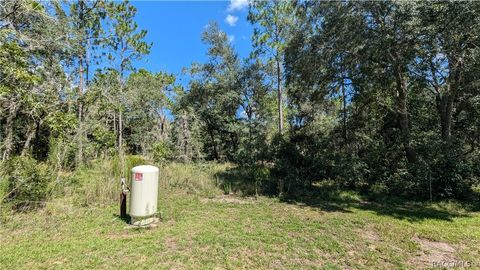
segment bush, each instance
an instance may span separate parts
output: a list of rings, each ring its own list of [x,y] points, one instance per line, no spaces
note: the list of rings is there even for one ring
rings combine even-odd
[[[6,181],[6,189],[4,197],[7,202],[11,202],[16,210],[22,211],[32,209],[38,207],[43,206],[49,194],[49,184],[51,181],[51,177],[48,172],[48,168],[45,164],[37,162],[35,159],[28,157],[14,157],[4,163],[2,167],[2,179]]]
[[[108,159],[104,160],[97,160],[96,163],[100,162],[109,162],[111,168],[109,169],[109,173],[113,174],[113,176],[119,179],[122,177],[122,174],[125,173],[124,177],[128,178],[130,174],[131,169],[136,166],[148,164],[148,160],[145,157],[136,155],[127,155],[123,158],[125,163],[123,168],[122,170],[121,157],[117,155],[113,156],[109,161]]]
[[[172,154],[172,149],[170,145],[168,143],[164,142],[160,142],[153,145],[153,158],[155,162],[161,164],[159,165],[163,165],[171,158]]]
[[[270,174],[270,169],[266,167],[258,166],[257,166],[253,168],[253,176],[255,188],[255,195],[258,196],[260,192],[264,192],[263,188],[269,183],[271,179]]]
[[[133,155],[128,155],[125,157],[126,167],[126,177],[129,177],[132,168],[141,165],[145,165],[149,163],[147,159],[141,156]]]

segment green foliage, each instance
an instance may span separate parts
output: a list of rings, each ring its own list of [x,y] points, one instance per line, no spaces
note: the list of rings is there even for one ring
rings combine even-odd
[[[243,196],[257,196],[261,194],[273,195],[277,193],[277,179],[272,176],[271,169],[263,165],[251,165],[249,166],[238,166],[230,168],[223,172],[217,173],[218,181],[217,186],[223,190],[224,194],[235,194]]]
[[[128,167],[126,168],[130,171],[133,167],[144,164],[148,161],[144,158],[144,157],[136,155],[127,155],[126,158],[126,163]]]
[[[106,127],[102,125],[96,125],[93,130],[92,133],[93,139],[92,141],[98,145],[98,149],[99,151],[113,148],[115,144],[115,134],[110,130]]]
[[[171,145],[166,142],[158,142],[153,145],[153,158],[155,162],[162,165],[172,158],[172,149]]]
[[[201,135],[204,142],[203,145],[206,158],[216,160],[233,160],[238,151],[240,123],[237,120],[237,110],[241,103],[241,83],[240,79],[241,75],[240,63],[237,54],[228,40],[227,34],[219,29],[218,24],[212,23],[206,29],[202,35],[202,41],[209,45],[208,52],[209,60],[206,64],[192,67],[191,71],[194,78],[190,83],[190,90],[180,101],[183,111],[194,111],[201,123],[200,128]]]
[[[0,147],[2,160],[17,156],[30,156],[39,161],[46,161],[60,185],[70,185],[61,181],[65,175],[81,173],[71,181],[84,187],[88,205],[104,192],[106,201],[114,198],[119,177],[127,175],[133,164],[145,163],[150,159],[164,167],[172,160],[188,163],[214,160],[235,162],[237,167],[218,179],[225,192],[260,193],[289,195],[312,192],[316,184],[327,179],[338,187],[355,189],[364,193],[397,195],[419,199],[473,198],[472,188],[479,185],[480,133],[479,71],[480,67],[480,9],[476,2],[424,2],[251,1],[247,17],[253,28],[251,58],[241,59],[226,33],[214,22],[208,25],[201,37],[207,48],[207,62],[194,64],[186,71],[191,78],[187,87],[175,85],[175,77],[168,73],[136,69],[137,61],[150,52],[152,44],[146,41],[147,33],[134,21],[138,11],[130,2],[92,1],[81,0],[64,5],[58,2],[6,1],[1,2],[3,27],[0,31]],[[90,168],[109,171],[104,176],[110,179],[104,190],[99,183],[89,183],[81,174]],[[200,189],[188,179],[189,189]],[[145,156],[145,160],[127,154]]]
[[[172,102],[168,96],[175,79],[173,75],[161,72],[157,73],[152,73],[141,68],[138,72],[130,74],[127,83],[125,109],[125,125],[130,134],[126,139],[132,153],[140,153],[144,155],[152,154],[155,150],[152,146],[158,141],[166,140],[169,130],[166,110],[172,108]]]
[[[148,164],[149,163],[147,159],[145,157],[136,155],[126,155],[125,158],[125,174],[128,178],[132,168],[136,166]],[[120,176],[122,172],[121,167],[118,166],[121,164],[119,160],[121,157],[117,156],[113,159],[114,163],[113,162],[114,166],[113,172],[120,177]]]
[[[133,70],[132,64],[135,59],[139,59],[143,55],[148,54],[152,45],[144,41],[147,31],[138,29],[138,25],[134,20],[137,9],[127,1],[120,2],[108,2],[106,9],[107,14],[112,24],[111,32],[112,36],[107,40],[107,44],[112,48],[108,55],[109,60],[116,61],[120,72],[120,76],[124,76],[123,72],[129,70]]]
[[[266,58],[279,58],[283,56],[282,52],[285,50],[290,33],[289,32],[290,28],[294,22],[295,7],[288,1],[253,1],[248,15],[248,19],[255,27],[253,38],[253,44],[256,49],[255,54],[261,54],[270,53]],[[266,48],[274,49],[271,51]]]
[[[271,181],[270,169],[266,167],[262,166],[256,166],[253,170],[253,177],[255,189],[255,195],[259,196],[260,191],[265,192],[265,187],[267,186],[269,181]]]
[[[54,137],[59,137],[64,138],[74,133],[78,123],[77,119],[75,115],[71,113],[66,113],[59,111],[53,113],[46,119],[46,123],[51,131]]]
[[[28,157],[15,157],[3,162],[1,170],[2,182],[6,181],[6,190],[0,199],[4,200],[12,204],[16,210],[20,211],[29,210],[39,207],[44,206],[50,192],[49,185],[52,178],[46,164],[37,162],[35,159]]]
[[[90,162],[87,166],[77,169],[73,174],[68,177],[68,182],[73,184],[72,196],[75,203],[81,206],[90,206],[110,204],[118,200],[120,189],[120,176],[122,172],[117,159],[113,158],[110,160],[99,160]],[[102,181],[98,181],[98,179],[102,179]]]
[[[174,146],[174,151],[175,159],[182,162],[201,161],[204,159],[203,145],[202,128],[201,123],[192,111],[184,108],[182,108],[183,104],[177,104],[178,108],[176,107],[175,113],[176,117],[173,123],[172,132],[172,142]]]
[[[3,79],[0,85],[0,96],[3,96],[15,94],[20,94],[22,90],[24,91],[26,87],[30,86],[38,80],[38,77],[29,70],[28,54],[22,49],[18,42],[10,41],[2,35],[0,35],[1,40],[0,51],[0,66],[2,67],[0,70],[0,74]]]
[[[139,165],[152,164],[148,160],[141,156],[133,155],[129,155],[125,156],[125,165],[122,169],[122,163],[118,155],[107,159],[103,159],[93,160],[84,166],[75,170],[73,173],[64,178],[63,192],[72,196],[75,203],[84,206],[105,205],[117,202],[120,191],[120,181],[122,177],[126,178],[128,185],[130,178],[130,173],[132,168]]]
[[[277,152],[274,171],[277,176],[283,178],[286,186],[307,187],[320,179],[333,179],[344,186],[372,193],[394,194],[414,198],[428,198],[467,197],[478,180],[477,169],[471,162],[478,159],[478,142],[460,130],[473,124],[465,124],[455,110],[464,110],[474,114],[475,98],[463,91],[475,85],[476,75],[467,78],[462,75],[478,69],[478,62],[472,57],[479,48],[466,45],[477,40],[478,27],[471,27],[471,24],[479,25],[477,18],[459,20],[453,19],[461,10],[471,16],[478,11],[478,6],[466,2],[458,5],[448,2],[430,4],[424,3],[386,2],[331,2],[299,3],[296,9],[298,23],[285,50],[285,68],[289,97],[293,108],[294,126],[289,138],[274,145]],[[462,26],[467,29],[469,37],[457,31]],[[468,110],[460,104],[470,104]],[[317,121],[321,116],[325,121]]]
[[[231,168],[232,164],[221,164],[212,162],[204,163],[190,163],[186,164],[173,162],[174,163],[169,163],[163,166],[160,173],[160,182],[161,190],[165,190],[168,192],[178,192],[199,195],[207,197],[212,197],[221,194],[224,189],[222,178],[222,174],[227,168]]]
[[[77,169],[72,174],[61,176],[63,185],[57,188],[59,194],[66,197],[72,196],[74,203],[83,206],[108,205],[117,202],[120,190],[120,179],[122,175],[121,162],[117,156],[108,160],[99,160],[91,161],[87,166]],[[173,162],[162,164],[159,179],[160,192],[182,192],[190,194],[195,194],[210,197],[221,193],[220,184],[218,178],[218,174],[233,166],[228,164],[206,163],[195,163],[185,164]],[[144,158],[144,157],[133,155],[127,155],[126,158],[125,176],[128,184],[131,177],[130,173],[132,168],[139,165],[152,164],[158,166],[160,165]]]

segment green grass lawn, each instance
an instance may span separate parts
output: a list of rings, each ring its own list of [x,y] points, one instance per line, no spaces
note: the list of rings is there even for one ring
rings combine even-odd
[[[441,260],[468,263],[473,269],[480,268],[480,213],[455,203],[439,203],[435,204],[392,202],[368,202],[352,192],[338,192],[330,197],[318,195],[302,201],[281,201],[276,198],[261,197],[257,199],[237,197],[232,195],[195,194],[178,188],[163,188],[160,193],[159,203],[162,220],[155,229],[131,229],[118,215],[118,206],[113,203],[85,206],[79,206],[70,197],[54,199],[44,208],[36,212],[14,214],[0,229],[0,269],[7,269],[299,269],[416,269],[433,268],[433,263]]]

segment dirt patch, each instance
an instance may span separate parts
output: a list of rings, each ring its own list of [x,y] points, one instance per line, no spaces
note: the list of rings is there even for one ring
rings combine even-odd
[[[372,250],[375,250],[377,247],[382,241],[381,237],[380,236],[373,226],[366,226],[363,230],[359,230],[357,233],[364,239],[365,239],[368,245],[368,248]]]
[[[167,237],[166,239],[165,237],[165,246],[170,250],[177,250],[178,248],[178,247],[177,243],[175,239],[171,237]]]
[[[365,230],[361,231],[362,236],[368,241],[372,243],[376,243],[382,241],[380,237],[376,231],[375,232],[373,228],[368,228]]]
[[[222,196],[217,196],[213,198],[204,198],[200,200],[203,203],[215,202],[222,203],[243,204],[252,204],[256,201],[255,200],[254,198],[245,198],[229,195],[220,195]]]
[[[455,247],[445,242],[434,241],[416,236],[412,239],[420,245],[420,251],[418,255],[413,259],[411,263],[417,266],[426,267],[432,267],[436,264],[439,264],[445,262],[453,262],[457,261],[454,255],[455,251],[456,251]]]

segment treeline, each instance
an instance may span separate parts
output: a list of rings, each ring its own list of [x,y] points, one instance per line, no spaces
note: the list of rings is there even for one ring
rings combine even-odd
[[[25,0],[13,1],[0,1],[0,145],[2,165],[0,188],[0,200],[41,201],[48,195],[50,182],[62,183],[62,172],[71,171],[83,166],[91,160],[119,156],[125,168],[125,153],[151,154],[155,148],[163,149],[170,127],[166,111],[172,102],[169,93],[173,92],[175,77],[164,72],[156,73],[134,68],[134,63],[149,53],[152,45],[145,41],[146,31],[139,29],[135,21],[136,8],[127,1],[35,1]]]
[[[251,3],[248,19],[254,27],[252,42],[254,49],[248,59],[239,59],[226,35],[214,25],[206,30],[203,39],[209,46],[207,63],[191,66],[192,81],[178,105],[177,114],[190,121],[190,146],[200,148],[198,152],[186,150],[185,155],[203,154],[206,159],[231,160],[249,169],[252,182],[265,191],[289,194],[309,190],[315,181],[329,179],[341,186],[371,193],[400,195],[418,199],[463,198],[470,196],[472,189],[478,188],[480,177],[480,116],[480,18],[480,3],[473,1],[400,2],[384,1],[255,1]]]
[[[340,186],[370,192],[423,198],[466,197],[480,184],[480,47],[480,3],[441,1],[436,2],[346,1],[255,1],[251,3],[248,18],[254,28],[251,56],[245,59],[240,58],[228,37],[215,23],[210,23],[201,38],[208,46],[208,62],[192,64],[186,71],[191,78],[188,85],[178,86],[170,73],[134,69],[134,62],[148,55],[152,45],[145,41],[147,31],[139,29],[134,20],[136,8],[128,2],[93,1],[62,2],[0,1],[0,142],[9,197],[20,196],[22,174],[30,183],[45,183],[43,175],[31,176],[47,165],[55,174],[77,168],[91,160],[138,153],[160,162],[174,160],[186,162],[210,160],[235,162],[246,171],[245,181],[255,186],[255,190],[277,194],[292,194],[310,189],[316,181],[330,179]],[[34,168],[32,173],[19,173],[14,163]]]
[[[128,2],[86,1],[69,2],[1,1],[1,41],[0,74],[2,79],[0,85],[2,161],[12,156],[32,156],[38,160],[52,159],[56,168],[63,169],[75,168],[88,160],[125,152],[147,153],[158,143],[166,138],[169,125],[165,110],[172,103],[167,94],[173,89],[174,77],[166,73],[153,73],[143,69],[134,70],[133,63],[148,54],[152,45],[144,41],[147,31],[139,29],[134,20],[136,8]]]

